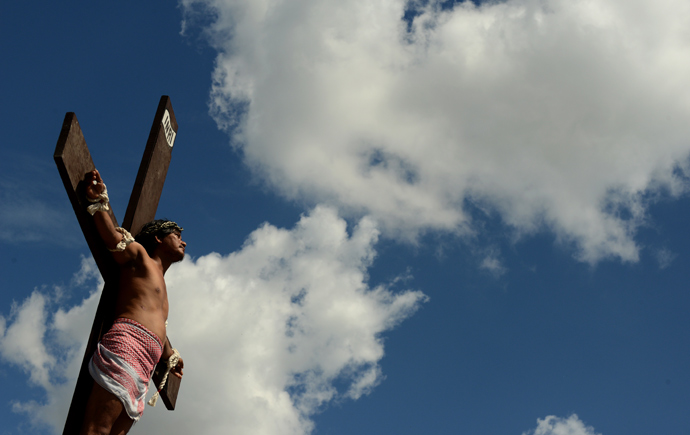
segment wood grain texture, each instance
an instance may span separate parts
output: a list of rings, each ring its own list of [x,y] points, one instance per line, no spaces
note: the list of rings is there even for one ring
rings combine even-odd
[[[144,153],[131,195],[123,223],[123,228],[127,229],[134,235],[138,234],[144,224],[155,219],[155,215],[164,184],[171,157],[173,147],[169,146],[166,137],[165,128],[162,122],[166,109],[169,114],[173,130],[177,132],[178,127],[169,97],[163,96],[160,100]]]

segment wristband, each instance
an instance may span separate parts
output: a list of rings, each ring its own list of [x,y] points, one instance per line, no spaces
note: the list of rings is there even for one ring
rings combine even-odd
[[[119,243],[113,249],[109,249],[109,251],[114,252],[120,252],[124,251],[129,244],[135,241],[134,237],[126,230],[121,227],[116,227],[115,230],[123,235],[123,237]]]
[[[109,199],[106,187],[104,183],[104,189],[102,193],[96,198],[92,199],[87,196],[87,200],[93,204],[87,207],[87,211],[93,216],[97,211],[104,211],[106,212],[110,210],[109,205]]]

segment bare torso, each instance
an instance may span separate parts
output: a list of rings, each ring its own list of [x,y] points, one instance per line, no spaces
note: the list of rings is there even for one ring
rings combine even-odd
[[[166,340],[166,323],[169,309],[167,291],[161,266],[145,254],[138,259],[122,265],[121,269],[118,300],[115,309],[115,317],[124,317],[137,321],[157,335],[164,344]]]
[[[158,336],[163,344],[160,361],[177,364],[168,372],[178,378],[182,377],[184,364],[183,360],[171,346],[166,334],[166,322],[169,310],[167,290],[164,278],[165,273],[172,263],[181,261],[184,257],[186,243],[181,240],[182,229],[173,222],[174,232],[160,231],[162,227],[155,230],[158,234],[147,243],[150,253],[139,243],[133,240],[127,231],[115,227],[115,222],[108,213],[108,206],[105,186],[98,171],[94,170],[85,176],[86,190],[86,198],[91,202],[101,202],[97,210],[91,210],[96,227],[106,247],[113,251],[113,258],[120,266],[119,290],[114,313],[115,317],[125,317],[138,322]],[[81,434],[127,433],[133,423],[120,398],[109,389],[95,381],[86,410]],[[155,220],[151,225],[158,225]]]

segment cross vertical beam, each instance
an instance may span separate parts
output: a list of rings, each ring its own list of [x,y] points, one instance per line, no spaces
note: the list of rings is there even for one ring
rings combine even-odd
[[[70,112],[66,114],[55,151],[54,158],[67,193],[85,238],[105,282],[84,356],[66,421],[63,435],[79,433],[83,422],[85,409],[93,384],[88,369],[88,363],[101,337],[112,325],[114,308],[118,292],[119,267],[101,239],[93,220],[86,210],[85,187],[84,176],[95,167],[75,114]],[[162,95],[159,104],[122,226],[134,234],[138,233],[145,223],[154,219],[157,207],[167,172],[178,127],[169,97]],[[180,380],[170,375],[165,389],[160,393],[167,409],[174,409]],[[153,377],[157,385],[160,381],[160,368]],[[116,227],[117,221],[111,209],[109,214]]]
[[[169,98],[163,97],[160,101],[132,192],[123,222],[123,227],[133,234],[138,234],[144,224],[154,219],[166,176],[178,127]]]

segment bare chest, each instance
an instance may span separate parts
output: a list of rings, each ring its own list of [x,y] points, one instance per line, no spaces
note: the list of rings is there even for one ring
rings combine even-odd
[[[147,311],[154,310],[163,310],[167,318],[168,304],[168,295],[163,273],[155,267],[143,267],[133,268],[123,268],[120,278],[120,295],[119,299],[121,304],[130,305],[138,305],[139,309]]]

